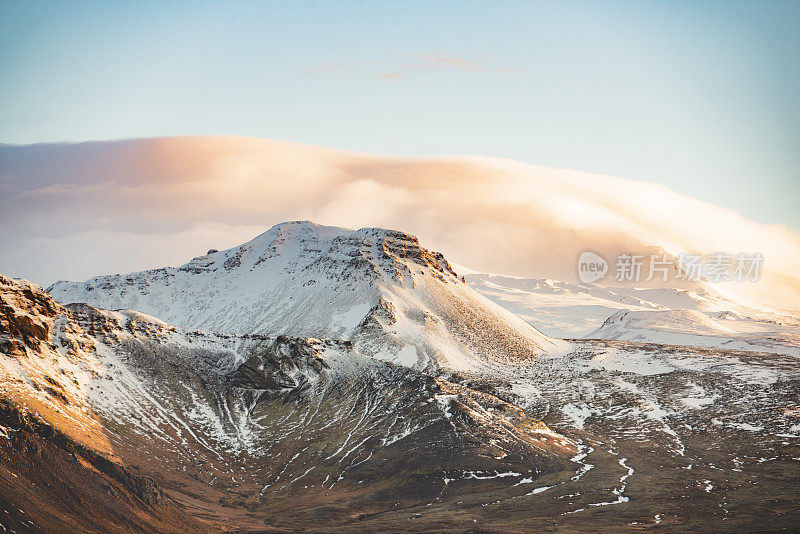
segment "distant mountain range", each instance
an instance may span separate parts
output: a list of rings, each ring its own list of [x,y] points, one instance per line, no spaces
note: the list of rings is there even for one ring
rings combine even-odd
[[[555,337],[613,339],[654,343],[781,353],[800,357],[800,318],[775,312],[767,308],[743,304],[723,295],[707,284],[699,282],[688,288],[638,288],[611,284],[581,284],[545,279],[533,279],[466,271],[466,283],[476,291],[539,327],[542,331]]]

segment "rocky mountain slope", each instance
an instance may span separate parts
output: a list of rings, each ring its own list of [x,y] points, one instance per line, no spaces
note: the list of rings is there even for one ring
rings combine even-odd
[[[486,393],[361,355],[346,342],[279,336],[217,334],[179,329],[147,315],[130,311],[108,312],[81,303],[64,308],[34,284],[0,277],[0,450],[0,479],[5,490],[0,497],[0,525],[13,531],[57,531],[64,525],[85,532],[133,531],[174,532],[192,530],[259,530],[317,524],[345,525],[376,514],[481,495],[493,500],[509,491],[517,481],[561,469],[576,452],[575,443],[555,433],[517,407]]]
[[[662,527],[705,532],[792,528],[800,517],[796,481],[800,473],[800,374],[793,356],[597,340],[575,341],[570,352],[509,361],[454,373],[446,380],[359,354],[347,342],[255,334],[236,335],[179,329],[138,311],[104,311],[82,303],[62,307],[40,289],[26,282],[0,278],[2,369],[0,380],[0,441],[1,525],[14,532],[53,532],[64,527],[87,532],[149,532],[315,530],[485,530],[526,531],[550,528],[583,531]]]
[[[54,531],[62,521],[82,531],[459,530],[532,531],[550,529],[587,532],[658,528],[711,532],[791,529],[800,519],[800,406],[798,358],[785,351],[730,350],[617,340],[577,339],[567,344],[547,336],[466,286],[442,256],[428,252],[411,236],[386,230],[345,230],[304,223],[280,224],[243,246],[198,257],[183,266],[54,285],[48,294],[27,282],[0,277],[1,433],[0,482],[12,490],[0,496],[0,524],[13,530]],[[663,291],[624,293],[609,289],[589,297],[660,314],[689,301],[699,305],[680,325],[701,328],[715,304],[711,295]],[[96,308],[101,301],[118,311]],[[511,294],[495,283],[496,294]]]
[[[462,282],[441,254],[425,250],[415,237],[397,231],[367,228],[355,231],[303,222],[279,224],[243,245],[224,251],[212,251],[176,268],[169,267],[125,275],[100,276],[84,282],[57,282],[47,290],[61,302],[83,302],[109,309],[137,309],[179,326],[245,333],[269,333],[351,340],[358,350],[368,355],[420,369],[438,368],[464,370],[499,360],[523,360],[554,351],[566,351],[568,344],[545,335],[515,315],[476,293]]]

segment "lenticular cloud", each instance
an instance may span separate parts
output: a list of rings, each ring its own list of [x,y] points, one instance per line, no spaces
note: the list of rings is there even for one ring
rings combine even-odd
[[[454,157],[406,159],[359,154],[262,139],[230,137],[183,137],[108,142],[0,147],[0,271],[46,284],[60,278],[81,279],[104,272],[124,272],[168,264],[181,264],[213,247],[221,249],[244,242],[279,221],[305,219],[336,226],[397,228],[420,236],[428,246],[443,252],[452,260],[477,270],[569,280],[577,280],[577,258],[588,249],[610,261],[621,252],[762,253],[765,259],[763,279],[757,284],[728,284],[730,290],[776,307],[793,308],[800,299],[800,235],[783,226],[757,224],[732,211],[670,191],[660,185],[574,171],[553,169],[486,157]]]

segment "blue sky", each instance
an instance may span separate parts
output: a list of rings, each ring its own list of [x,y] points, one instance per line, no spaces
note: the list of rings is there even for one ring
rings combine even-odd
[[[800,2],[314,2],[73,2],[5,2],[0,3],[0,142],[15,143],[192,134],[234,134],[291,140],[310,144],[396,155],[480,154],[662,183],[672,189],[731,208],[756,221],[800,226]]]

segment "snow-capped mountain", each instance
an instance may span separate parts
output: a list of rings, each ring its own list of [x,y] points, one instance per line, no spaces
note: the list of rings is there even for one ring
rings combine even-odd
[[[784,354],[800,357],[800,320],[788,317],[777,319],[761,319],[740,315],[730,311],[707,313],[691,310],[633,311],[624,310],[616,313],[607,319],[601,327],[586,336],[587,338],[610,339],[677,345],[685,345]]]
[[[576,452],[576,444],[527,416],[523,410],[492,395],[362,355],[345,342],[283,336],[239,335],[183,330],[136,311],[104,311],[82,303],[63,307],[35,284],[0,276],[0,483],[0,525],[12,531],[151,532],[222,531],[235,524],[239,530],[294,529],[317,524],[339,525],[385,513],[397,524],[407,507],[446,511],[452,502],[478,498],[488,503],[516,493],[515,483],[562,469]]]
[[[785,355],[598,340],[575,340],[566,353],[552,352],[533,358],[496,360],[438,377],[363,355],[347,342],[311,338],[187,330],[132,310],[105,311],[86,304],[61,305],[34,284],[0,277],[0,511],[0,525],[15,531],[47,531],[148,532],[302,530],[460,530],[471,525],[494,531],[545,529],[555,526],[572,531],[617,530],[626,526],[668,526],[696,531],[791,529],[797,520],[800,437],[797,358]]]
[[[747,345],[724,343],[711,349],[677,345],[708,343],[720,332],[732,338],[737,331],[722,324],[745,324],[751,311],[710,291],[592,287],[473,274],[466,283],[442,255],[424,249],[413,236],[385,229],[349,230],[296,221],[279,225],[238,247],[204,254],[181,266],[56,284],[47,293],[29,282],[0,278],[0,483],[15,489],[0,497],[0,509],[16,511],[0,522],[16,530],[35,525],[46,531],[70,520],[75,531],[149,531],[302,529],[307,528],[449,530],[477,523],[486,530],[524,530],[560,526],[576,531],[616,530],[624,525],[680,525],[692,530],[748,530],[766,525],[777,530],[795,524],[796,512],[773,514],[773,510],[797,510],[800,443],[797,359],[787,350],[751,352],[757,348],[779,349],[790,337]],[[545,317],[563,299],[561,322],[571,314],[602,323],[602,314],[618,312],[597,333],[622,340],[574,339],[569,343],[549,337],[497,303]],[[648,331],[652,317],[685,335],[677,341],[656,330],[660,343],[630,334]],[[26,487],[66,488],[41,497],[24,491]],[[91,513],[74,514],[75,507],[91,501]],[[113,499],[97,488],[115,487]],[[31,447],[44,452],[28,458]]]
[[[282,223],[244,244],[221,252],[212,250],[177,268],[168,267],[124,275],[99,276],[84,282],[58,282],[47,290],[61,302],[82,302],[109,309],[136,309],[182,327],[242,333],[263,333],[351,340],[357,349],[365,354],[420,369],[466,370],[493,361],[521,360],[556,351],[565,352],[569,344],[545,335],[514,314],[483,297],[464,284],[441,254],[425,250],[415,237],[398,231],[370,228],[354,230],[319,225],[309,222]]]
[[[540,328],[545,333],[556,337],[577,338],[614,339],[652,343],[767,352],[800,356],[800,318],[780,314],[772,310],[742,304],[727,297],[707,284],[698,282],[687,288],[640,288],[602,284],[579,284],[547,279],[523,278],[475,272],[459,267],[464,274],[467,284],[481,294]]]

